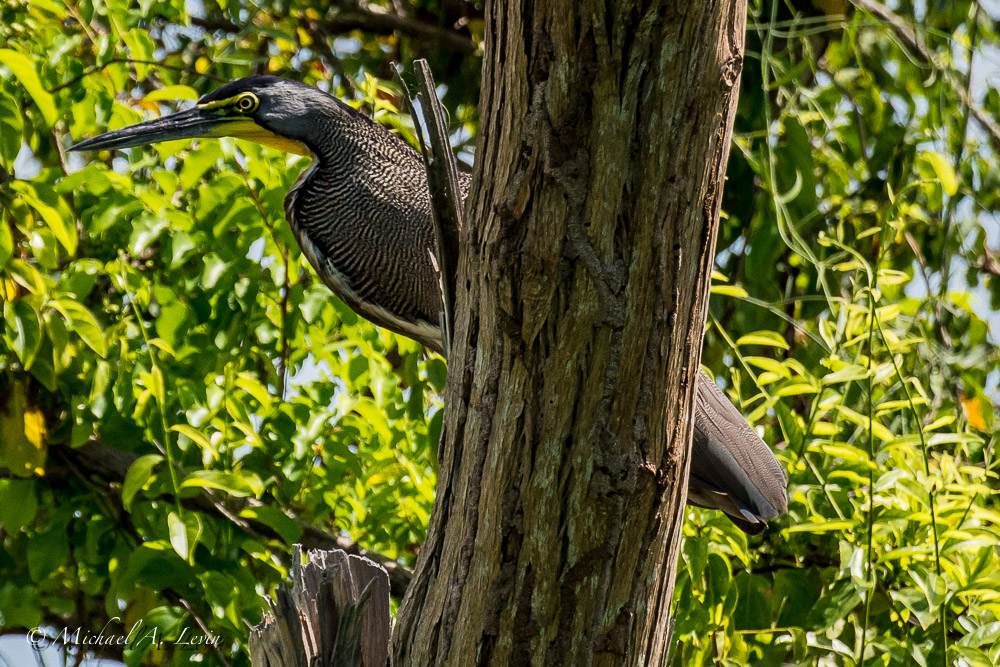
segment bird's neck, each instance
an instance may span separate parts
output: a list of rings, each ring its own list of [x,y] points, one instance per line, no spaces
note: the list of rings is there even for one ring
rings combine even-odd
[[[317,168],[328,171],[347,170],[356,171],[363,166],[369,169],[379,169],[423,172],[423,165],[419,155],[402,140],[381,126],[339,101],[329,98],[328,103],[313,109],[309,118],[305,119],[304,126],[308,129],[299,140],[313,153],[318,163]]]

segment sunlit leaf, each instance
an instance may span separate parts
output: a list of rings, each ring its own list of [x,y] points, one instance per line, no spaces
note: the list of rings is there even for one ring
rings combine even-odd
[[[223,491],[235,497],[259,496],[263,489],[261,482],[255,475],[245,474],[237,474],[213,470],[200,470],[190,473],[181,483],[181,488],[208,488]]]
[[[711,294],[736,298],[741,298],[749,296],[748,291],[737,285],[723,285],[713,284],[710,289]]]
[[[194,89],[188,86],[182,85],[171,85],[149,92],[143,99],[147,101],[176,100],[196,100],[200,97]]]
[[[14,162],[21,149],[23,138],[23,123],[20,112],[15,101],[4,92],[0,91],[0,165],[9,172],[13,170]],[[6,260],[3,254],[3,240],[2,236],[5,225],[0,225],[0,269]]]
[[[167,522],[169,533],[170,543],[177,555],[186,560],[189,558],[189,544],[187,530],[184,522],[177,512],[172,511],[167,514]]]
[[[67,299],[55,299],[51,303],[62,315],[66,320],[70,328],[95,352],[103,358],[107,353],[107,345],[102,331],[91,311],[78,302]]]
[[[789,349],[789,345],[782,336],[775,332],[763,330],[741,336],[736,341],[737,345],[759,345],[784,349]]]
[[[15,50],[0,47],[0,64],[9,68],[14,75],[24,87],[28,94],[35,103],[47,125],[51,126],[55,124],[57,117],[56,109],[53,98],[42,85],[31,59]]]
[[[147,454],[136,459],[130,467],[122,485],[122,504],[125,509],[130,511],[134,499],[138,492],[143,489],[152,476],[152,471],[164,458],[158,454]]]
[[[940,180],[942,187],[948,195],[956,195],[958,188],[958,181],[952,165],[944,155],[936,152],[926,152],[921,156],[932,168],[938,179]]]
[[[42,340],[41,321],[37,312],[26,299],[18,299],[4,304],[4,317],[8,332],[8,336],[12,339],[12,347],[25,368],[30,368],[34,359],[40,348]]]

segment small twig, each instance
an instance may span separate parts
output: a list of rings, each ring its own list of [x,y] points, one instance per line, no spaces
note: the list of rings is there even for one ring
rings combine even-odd
[[[310,34],[313,41],[312,48],[329,62],[334,71],[340,78],[346,93],[352,101],[358,98],[357,90],[351,77],[347,72],[342,60],[337,55],[328,42],[329,34],[318,22],[305,19],[300,19],[300,27]]]
[[[137,454],[117,449],[96,438],[91,438],[86,445],[76,448],[61,448],[72,473],[83,480],[93,475],[106,484],[96,491],[99,498],[108,498],[108,489],[122,484],[130,466],[138,458]],[[307,549],[328,549],[339,548],[353,555],[363,556],[376,562],[389,572],[392,596],[402,597],[412,578],[412,573],[409,569],[390,557],[361,547],[342,535],[334,535],[312,524],[290,511],[282,509],[302,530],[300,540]],[[203,489],[200,494],[184,500],[185,506],[193,511],[200,511],[225,519],[254,538],[280,539],[280,535],[266,523],[254,518],[237,516],[243,508],[259,508],[267,503],[253,498],[248,498],[232,501],[233,509],[228,509],[214,496]],[[0,467],[0,477],[9,474],[8,470]],[[47,470],[47,477],[54,478],[53,470]],[[108,516],[118,516],[112,512]]]
[[[436,244],[435,258],[441,284],[443,309],[442,326],[442,345],[446,355],[449,355],[454,324],[455,284],[458,256],[459,239],[463,223],[463,202],[459,186],[457,166],[451,148],[442,106],[436,95],[434,82],[427,60],[419,59],[413,62],[418,84],[418,97],[421,101],[423,117],[428,129],[430,149],[424,141],[420,120],[414,109],[408,88],[397,70],[397,78],[403,90],[407,108],[412,117],[424,160],[432,206],[432,215]]]
[[[357,30],[375,34],[402,34],[432,44],[439,49],[445,49],[465,55],[473,55],[480,46],[472,39],[459,31],[449,29],[433,23],[414,18],[393,14],[375,5],[355,0],[337,0],[332,4],[340,10],[324,24],[330,33],[340,34]]]
[[[286,400],[286,392],[288,381],[288,375],[287,366],[289,350],[286,319],[288,315],[289,295],[291,287],[289,255],[287,246],[279,242],[261,201],[258,195],[252,186],[245,168],[237,161],[236,163],[241,173],[242,178],[269,233],[273,242],[282,252],[282,257],[284,272],[284,281],[283,292],[280,305],[282,317],[279,329],[279,357],[277,369],[278,381],[278,394],[282,400]]]
[[[215,637],[210,629],[202,618],[197,613],[187,599],[178,596],[177,600],[180,604],[196,622],[206,638]],[[216,656],[225,667],[231,667],[231,663],[225,656],[217,642],[207,642],[212,648]]]
[[[96,43],[98,41],[98,37],[92,32],[91,28],[83,18],[79,11],[75,6],[74,3],[65,3],[64,5],[67,11],[78,23],[87,35],[88,38],[92,44]]]
[[[226,79],[205,73],[201,73],[191,68],[165,64],[159,61],[143,60],[139,60],[128,58],[114,58],[101,65],[95,65],[88,68],[80,74],[75,76],[63,83],[59,84],[48,90],[49,93],[54,93],[74,84],[86,77],[102,71],[112,64],[143,64],[170,70],[192,74],[219,82],[226,82]]]
[[[956,72],[950,67],[938,64],[930,48],[918,34],[906,24],[902,18],[888,7],[872,0],[851,0],[852,4],[884,22],[892,31],[910,54],[921,64],[940,72],[956,93],[960,104],[968,110],[989,136],[995,148],[1000,148],[1000,125],[983,110],[977,107]]]
[[[950,279],[952,259],[953,254],[948,251],[948,240],[951,232],[952,224],[961,195],[957,192],[949,195],[947,206],[944,213],[940,270],[939,300],[943,300],[947,295]],[[976,51],[978,47],[979,23],[979,15],[980,9],[977,3],[973,18],[970,39],[970,46],[969,63],[964,92],[965,99],[972,99],[974,77],[973,70]],[[961,118],[960,127],[958,135],[959,145],[954,157],[953,168],[956,178],[961,179],[961,167],[965,152],[970,116],[972,112],[971,106],[966,106]],[[935,314],[940,317],[940,307]]]
[[[64,175],[68,176],[70,173],[65,150],[63,146],[62,134],[53,127],[49,130],[55,141],[61,167]],[[67,197],[74,212],[74,219],[77,236],[77,247],[82,248],[85,241],[85,235],[82,221],[76,212],[77,210],[74,193],[70,192]],[[67,263],[75,257],[67,257]]]
[[[238,24],[223,18],[197,17],[190,17],[191,24],[209,32],[221,31],[231,33],[239,33],[242,29]]]

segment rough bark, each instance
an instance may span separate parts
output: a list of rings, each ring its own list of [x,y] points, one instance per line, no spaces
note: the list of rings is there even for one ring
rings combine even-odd
[[[459,258],[456,322],[446,400],[446,429],[435,509],[393,636],[394,665],[665,665],[675,569],[686,488],[686,454],[691,435],[693,398],[724,173],[742,63],[746,0],[614,2],[591,0],[488,2],[480,129],[473,189],[469,199]]]
[[[292,589],[280,588],[273,598],[267,597],[268,607],[260,624],[252,628],[249,639],[249,650],[253,667],[385,667],[388,657],[391,617],[388,573],[381,566],[366,558],[350,555],[340,549],[308,551],[304,564],[300,546],[293,548],[292,571]]]

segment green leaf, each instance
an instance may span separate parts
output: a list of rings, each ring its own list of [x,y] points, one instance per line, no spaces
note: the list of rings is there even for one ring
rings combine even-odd
[[[176,511],[171,511],[167,516],[167,521],[170,543],[176,553],[187,562],[190,553],[187,528],[184,522]]]
[[[156,332],[169,346],[174,347],[183,342],[183,334],[187,327],[189,309],[184,302],[176,300],[161,306],[160,314],[155,321]]]
[[[838,371],[825,375],[822,379],[823,384],[830,385],[860,380],[866,378],[868,374],[868,369],[859,364],[846,364]]]
[[[145,252],[153,243],[157,241],[169,224],[167,220],[160,217],[145,214],[140,216],[133,224],[132,233],[129,240],[129,248],[133,254],[139,255]]]
[[[24,299],[17,299],[5,304],[4,315],[7,327],[13,334],[12,339],[12,347],[26,369],[30,369],[35,357],[41,347],[41,320],[34,308]]]
[[[10,49],[0,49],[0,63],[8,67],[34,101],[48,126],[54,125],[57,119],[56,109],[52,95],[48,93],[42,85],[32,61],[20,53]]]
[[[35,535],[28,541],[26,558],[30,575],[35,582],[41,582],[58,570],[67,560],[69,553],[69,536],[65,526],[70,516],[64,513],[46,532]]]
[[[923,431],[926,433],[951,424],[955,422],[957,418],[956,415],[948,414],[949,415],[944,415],[923,427]]]
[[[431,357],[426,363],[426,368],[428,380],[436,392],[443,392],[446,385],[447,371],[447,366],[443,359],[439,357]]]
[[[190,235],[182,231],[177,231],[172,235],[171,246],[171,256],[170,269],[176,268],[182,264],[187,258],[191,254],[197,251],[198,247]]]
[[[951,664],[960,664],[969,665],[969,667],[995,667],[995,661],[990,658],[990,656],[977,649],[966,645],[959,644],[950,646],[949,649],[963,658],[965,662],[955,662]]]
[[[909,274],[903,271],[886,268],[880,268],[877,274],[877,278],[879,286],[888,286],[902,284],[908,282],[911,278]],[[881,319],[887,320],[886,314],[880,310],[879,313]],[[899,304],[892,304],[895,306],[899,306]]]
[[[775,391],[774,395],[778,397],[787,397],[805,394],[813,394],[818,393],[818,389],[805,382],[800,382],[792,381],[791,383],[785,384]]]
[[[30,373],[37,379],[51,392],[55,392],[57,385],[53,345],[50,339],[51,336],[43,336],[42,343],[39,353],[35,356],[30,369]],[[50,330],[48,326],[45,329]]]
[[[185,424],[175,424],[170,427],[170,430],[180,433],[197,444],[204,450],[211,452],[214,461],[218,459],[219,453],[217,449],[211,442],[210,438],[200,431],[193,427]]]
[[[195,100],[199,99],[199,95],[195,89],[185,85],[170,85],[163,88],[152,91],[143,98],[146,101],[175,100]]]
[[[0,215],[0,269],[3,269],[13,255],[14,249],[14,244],[13,237],[7,222],[4,216]]]
[[[945,192],[950,196],[956,195],[958,189],[958,181],[952,165],[947,158],[939,153],[933,152],[926,152],[921,157],[930,165],[940,182]]]
[[[284,542],[289,545],[296,543],[301,537],[303,530],[301,526],[293,519],[276,507],[263,506],[247,507],[240,512],[240,517],[257,521],[275,530]]]
[[[107,345],[102,330],[91,311],[78,302],[67,299],[56,299],[50,303],[60,312],[67,321],[71,329],[95,352],[103,358],[107,355]]]
[[[202,277],[202,283],[206,289],[210,289],[214,288],[230,264],[221,259],[216,253],[211,253],[205,257],[205,268]]]
[[[152,60],[155,47],[147,31],[137,28],[135,28],[122,35],[122,40],[128,48],[134,65],[137,78],[141,81],[145,80],[150,69],[148,62]]]
[[[36,628],[42,621],[42,613],[44,608],[37,587],[28,585],[20,587],[13,581],[7,581],[0,584],[0,610],[2,610],[2,620],[5,627],[13,627]]]
[[[204,601],[209,604],[215,616],[220,619],[225,618],[234,627],[238,627],[243,621],[240,613],[241,605],[236,604],[240,598],[238,581],[227,574],[215,571],[208,571],[198,576],[204,585]]]
[[[222,149],[217,142],[205,142],[187,156],[180,171],[180,181],[182,190],[187,191],[191,189],[223,156]]]
[[[378,435],[383,444],[390,444],[392,441],[392,435],[387,418],[383,410],[372,400],[366,397],[359,400],[353,408],[374,430]]]
[[[93,377],[93,381],[91,391],[89,398],[89,406],[94,415],[99,419],[103,417],[107,409],[107,398],[106,393],[111,381],[111,367],[106,361],[100,361],[97,365]]]
[[[959,641],[960,645],[978,647],[987,644],[994,645],[1000,638],[1000,622],[992,622],[978,627]]]
[[[736,298],[743,298],[749,296],[749,293],[743,288],[737,285],[719,285],[713,284],[710,289],[710,293],[713,295],[726,296]]]
[[[834,520],[832,521],[801,523],[796,524],[785,529],[785,532],[792,533],[804,532],[815,533],[820,533],[849,530],[853,528],[855,523],[849,520]]]
[[[151,368],[149,375],[150,381],[149,388],[153,394],[154,398],[161,409],[165,409],[166,403],[166,393],[164,376],[159,366],[155,365]]]
[[[233,473],[214,470],[199,470],[191,473],[181,482],[181,488],[209,488],[223,491],[235,497],[259,496],[263,491],[263,486],[259,479],[253,474],[238,475]]]
[[[131,511],[131,505],[136,495],[148,482],[156,465],[163,461],[163,457],[158,454],[149,454],[140,457],[133,462],[128,471],[122,485],[122,504],[127,511]]]
[[[763,370],[768,371],[785,378],[791,378],[790,371],[779,361],[767,357],[753,356],[745,356],[744,361]]]
[[[23,122],[16,102],[8,95],[0,90],[0,163],[8,172],[12,172],[14,162],[21,149],[23,138]],[[0,267],[5,260],[0,252]]]
[[[778,418],[782,433],[787,443],[792,444],[796,450],[800,449],[802,441],[804,437],[803,426],[789,407],[783,401],[777,401],[774,406],[775,413]]]
[[[313,323],[331,297],[329,290],[324,286],[318,284],[309,287],[305,292],[300,308],[306,323]]]
[[[867,430],[871,427],[873,435],[883,441],[889,441],[893,440],[892,432],[882,424],[876,420],[872,420],[870,425],[867,416],[859,413],[844,405],[837,405],[836,408],[847,420]]]
[[[933,572],[926,572],[922,577],[919,570],[914,569],[905,573],[916,583],[916,587],[889,591],[892,599],[902,604],[913,613],[921,627],[925,630],[937,621],[941,607],[941,603],[946,593],[946,586],[944,581]]]
[[[830,590],[824,591],[817,603],[809,613],[809,625],[816,624],[817,629],[824,629],[843,621],[854,608],[862,601],[851,582],[847,581],[840,581],[833,584]]]
[[[38,507],[35,489],[36,484],[35,480],[0,479],[0,525],[8,535],[16,534],[33,519]]]
[[[789,350],[789,345],[782,336],[775,332],[766,330],[762,330],[741,336],[736,342],[737,345],[758,345],[781,348],[785,350]]]
[[[19,193],[24,201],[36,211],[56,238],[71,256],[76,254],[78,242],[75,225],[71,221],[67,222],[57,209],[41,201],[36,195],[35,191],[27,183],[15,183],[12,187]]]

